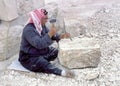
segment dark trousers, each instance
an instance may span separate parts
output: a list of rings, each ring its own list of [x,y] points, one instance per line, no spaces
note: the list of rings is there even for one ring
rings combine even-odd
[[[50,46],[49,51],[46,55],[42,55],[37,57],[27,55],[27,53],[25,56],[25,52],[23,55],[23,52],[20,52],[20,56],[19,60],[22,65],[29,70],[35,72],[41,72],[51,74],[52,73],[57,75],[61,75],[61,72],[62,70],[56,67],[49,62],[52,61],[57,58],[58,52],[59,51],[55,48],[51,47]],[[21,61],[20,59],[21,57],[24,58],[25,58],[25,59]]]

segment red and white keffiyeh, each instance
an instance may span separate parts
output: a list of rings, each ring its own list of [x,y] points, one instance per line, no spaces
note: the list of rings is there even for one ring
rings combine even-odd
[[[45,9],[37,9],[29,13],[30,17],[28,21],[28,23],[33,23],[35,25],[36,29],[41,37],[42,28],[41,23],[41,19],[45,17],[44,10]]]

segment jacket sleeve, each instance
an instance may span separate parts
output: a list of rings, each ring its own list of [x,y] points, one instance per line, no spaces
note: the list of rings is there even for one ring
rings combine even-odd
[[[56,41],[59,42],[60,38],[60,34],[56,33],[54,36],[53,35],[51,39]],[[46,30],[48,34],[49,30],[46,26]]]
[[[47,47],[51,45],[53,43],[51,39],[47,33],[43,36],[41,38],[33,29],[29,29],[29,30],[23,32],[25,39],[34,47],[38,49],[42,49]]]

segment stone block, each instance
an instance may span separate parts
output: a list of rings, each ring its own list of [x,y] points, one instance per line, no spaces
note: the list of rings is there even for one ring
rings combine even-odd
[[[40,8],[44,6],[44,0],[17,0],[18,12],[18,14],[23,15],[21,14],[26,14],[33,10],[33,9]]]
[[[80,38],[74,37],[72,41],[69,39],[65,39],[61,40],[59,45],[61,46],[59,46],[60,50],[58,58],[59,56],[59,60],[61,64],[62,65],[68,68],[80,68],[93,67],[97,67],[100,61],[101,51],[100,52],[100,47],[97,42],[98,41],[92,38]]]
[[[80,35],[84,35],[86,33],[86,29],[87,27],[83,25],[82,24],[79,20],[75,19],[64,19],[65,23],[64,21],[65,25],[66,32],[70,33],[71,37],[76,37]],[[64,28],[63,29],[64,31]]]
[[[20,44],[20,42],[21,38],[19,37],[8,37],[6,47],[7,47],[6,52],[6,57],[7,59],[11,57],[17,53],[19,52]]]
[[[8,23],[3,23],[3,21],[0,25],[0,40],[6,39],[7,38],[7,34],[9,26]]]
[[[58,14],[58,7],[57,3],[51,3],[47,4],[43,7],[42,8],[46,9],[48,12],[48,17],[51,18],[56,18]]]
[[[17,10],[16,0],[0,0],[0,19],[6,21],[10,21],[18,17]]]
[[[21,37],[22,32],[24,27],[20,25],[15,25],[17,26],[13,26],[9,28],[8,37],[16,38],[17,37]]]
[[[21,15],[26,14],[32,10],[33,10],[33,4],[31,0],[17,0],[17,6],[18,14]]]
[[[14,26],[10,28],[9,27],[9,31],[7,41],[7,46],[6,44],[7,48],[7,58],[8,58],[14,55],[19,52],[20,44],[21,38],[23,27],[21,26]]]
[[[0,43],[0,61],[2,61],[6,59],[6,51],[7,49],[6,44],[6,40],[1,40]]]
[[[34,9],[35,8],[39,8],[44,6],[45,5],[45,1],[43,0],[32,0],[33,4]]]

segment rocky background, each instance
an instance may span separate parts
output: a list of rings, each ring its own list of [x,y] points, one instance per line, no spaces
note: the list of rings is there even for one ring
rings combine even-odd
[[[120,23],[120,1],[118,0],[110,0],[112,1],[106,0],[57,0],[53,3],[48,4],[47,0],[46,1],[38,0],[5,0],[1,0],[0,3],[0,45],[1,43],[0,50],[0,77],[0,86],[61,86],[61,85],[65,86],[69,85],[70,86],[120,86]],[[84,37],[97,39],[100,46],[101,54],[101,59],[99,64],[96,68],[74,69],[76,76],[74,79],[57,76],[52,74],[50,75],[46,74],[29,72],[30,73],[6,69],[6,65],[7,66],[11,63],[13,59],[18,58],[18,54],[20,41],[22,30],[27,20],[27,13],[32,10],[36,8],[43,7],[44,5],[49,12],[49,17],[54,17],[58,19],[57,24],[56,22],[57,28],[58,26],[63,33],[64,31],[63,27],[65,23],[66,30],[71,33],[73,41],[75,37],[84,38]],[[58,65],[60,64],[56,63],[54,63]],[[49,27],[49,22],[48,25]]]
[[[44,6],[44,1],[40,0],[1,0],[0,3],[0,12],[1,10],[0,15],[0,45],[1,43],[0,50],[0,61],[2,61],[8,59],[12,56],[16,54],[17,52],[18,54],[20,40],[21,36],[21,33],[27,19],[27,16],[28,12],[36,8]]]

